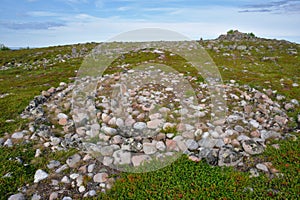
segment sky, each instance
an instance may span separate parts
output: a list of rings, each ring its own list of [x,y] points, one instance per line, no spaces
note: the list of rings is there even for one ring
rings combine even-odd
[[[260,37],[281,39],[285,39],[294,42],[300,43],[300,0],[238,0],[159,0],[45,0],[0,0],[0,44],[10,47],[38,47],[80,43],[91,42],[101,42],[106,41],[119,34],[137,29],[150,28],[159,28],[166,29],[180,33],[192,39],[214,39],[232,29],[237,29],[243,32],[251,32]]]

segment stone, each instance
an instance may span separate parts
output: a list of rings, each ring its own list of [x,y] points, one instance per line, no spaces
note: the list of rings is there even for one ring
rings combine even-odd
[[[103,146],[102,148],[101,146],[100,152],[102,156],[111,156],[113,154],[114,150],[112,146]]]
[[[256,128],[258,128],[260,124],[255,120],[250,120],[249,124],[253,127]]]
[[[257,131],[253,131],[250,133],[251,137],[258,138],[262,135]]]
[[[110,136],[113,136],[117,134],[117,130],[113,128],[105,126],[100,129],[106,134]]]
[[[262,130],[261,133],[261,137],[263,140],[267,140],[273,138],[273,139],[276,138],[281,138],[281,134],[275,131],[270,131]]]
[[[218,165],[221,166],[235,166],[242,161],[243,157],[241,153],[237,151],[233,150],[235,149],[231,147],[224,147],[220,149],[219,154]]]
[[[250,178],[255,177],[259,177],[259,174],[257,170],[258,169],[252,168],[249,170],[250,174]]]
[[[265,172],[269,172],[269,171],[266,165],[260,163],[256,165],[256,168]]]
[[[166,142],[167,151],[179,151],[179,147],[177,146],[177,142],[176,141],[171,139],[167,139]]]
[[[56,167],[60,166],[60,162],[56,160],[52,160],[48,163],[50,164],[47,164],[47,167],[50,169],[52,169]]]
[[[63,165],[56,170],[55,173],[60,173],[65,170],[69,168],[67,164]]]
[[[130,164],[131,162],[131,153],[127,151],[123,150],[118,150],[114,152],[113,155],[114,161],[114,165],[121,165]]]
[[[261,154],[264,151],[264,147],[260,144],[259,143],[254,141],[255,140],[246,140],[242,142],[242,146],[245,152],[251,155]]]
[[[189,150],[195,150],[199,147],[198,143],[194,140],[192,139],[188,139],[188,141],[187,139],[185,143],[187,147]]]
[[[93,164],[88,165],[87,170],[90,174],[91,173],[94,171],[95,166],[94,162]]]
[[[112,157],[106,157],[108,156],[104,157],[102,163],[104,164],[102,165],[108,166],[112,165],[112,164],[114,160]]]
[[[56,192],[52,192],[49,197],[49,200],[53,200],[58,199],[58,193]]]
[[[194,162],[198,162],[202,160],[201,159],[197,157],[192,155],[192,156],[187,157],[190,158],[188,159]]]
[[[4,143],[3,146],[12,147],[13,147],[13,143],[11,139],[7,139]]]
[[[63,113],[59,113],[57,116],[58,119],[68,119],[68,116],[67,115]]]
[[[11,138],[16,139],[22,139],[24,136],[23,132],[16,132],[12,134]]]
[[[17,193],[17,194],[12,195],[7,199],[10,200],[25,200],[25,196],[21,193]]]
[[[125,124],[123,119],[119,118],[117,118],[116,121],[116,126],[120,128],[124,127]]]
[[[81,160],[81,156],[78,154],[74,154],[74,155],[68,158],[66,162],[69,167],[71,168],[75,168],[80,161]]]
[[[70,183],[70,179],[66,176],[64,176],[61,180],[62,183],[69,184]]]
[[[106,182],[108,178],[108,174],[106,173],[97,173],[95,176],[94,174],[93,181],[97,183],[101,183]]]
[[[72,200],[72,198],[67,196],[68,197],[63,197],[63,199],[61,200]]]
[[[201,139],[198,143],[199,146],[207,148],[212,148],[216,145],[218,141],[217,139],[213,139],[213,138],[208,137],[206,138]]]
[[[144,153],[148,155],[153,154],[157,152],[156,145],[155,143],[143,143],[143,149]]]
[[[148,121],[147,123],[147,127],[150,129],[156,129],[160,127],[162,125],[163,121],[159,119],[155,119],[155,120]]]
[[[69,121],[65,118],[60,118],[58,122],[59,125],[65,126],[68,122]]]
[[[163,143],[165,142],[159,141],[156,143],[156,148],[160,151],[165,151],[166,149],[166,145]]]
[[[35,172],[34,179],[34,183],[37,183],[41,181],[42,180],[46,179],[49,175],[44,171],[40,169],[39,169]]]
[[[136,122],[133,126],[134,129],[139,130],[140,130],[140,131],[145,129],[146,127],[147,129],[147,124],[143,122]]]
[[[79,177],[79,174],[77,173],[72,173],[71,175],[70,173],[70,178],[74,180],[75,179]]]
[[[145,161],[149,161],[152,160],[150,156],[148,155],[138,155],[136,156],[132,156],[132,163],[134,167],[139,166],[145,162]]]
[[[35,193],[32,197],[31,200],[40,200],[41,198],[41,196]]]
[[[81,193],[85,192],[86,188],[84,186],[80,186],[78,189],[79,192]]]
[[[234,130],[235,130],[240,133],[244,132],[245,129],[241,126],[240,125],[236,125],[234,128]]]
[[[274,119],[276,123],[277,123],[281,126],[287,125],[285,124],[289,121],[288,120],[287,118],[276,115]]]

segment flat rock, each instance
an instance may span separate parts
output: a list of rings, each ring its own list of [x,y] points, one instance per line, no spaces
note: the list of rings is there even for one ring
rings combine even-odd
[[[156,119],[154,120],[148,121],[147,123],[147,127],[150,129],[156,129],[160,127],[162,125],[163,121],[164,120]]]
[[[11,138],[16,139],[22,139],[24,137],[24,133],[22,132],[16,132],[12,134]]]
[[[78,154],[74,154],[74,155],[68,158],[66,162],[68,166],[72,168],[76,167],[76,165],[80,162],[81,158],[82,157]]]
[[[263,164],[260,163],[256,165],[256,168],[265,172],[268,172],[269,171],[267,166]]]
[[[133,156],[132,159],[133,166],[139,166],[145,162],[145,161],[149,161],[152,160],[150,156],[148,155],[136,155],[138,156]]]
[[[261,154],[264,151],[264,147],[260,144],[259,143],[254,141],[255,140],[246,140],[242,142],[242,146],[245,152],[251,155]]]
[[[12,195],[7,199],[10,200],[25,200],[25,196],[21,193],[17,193],[17,194]]]
[[[113,155],[114,161],[114,165],[123,165],[130,164],[131,162],[131,153],[127,151],[123,150],[118,150],[114,152]]]
[[[41,181],[42,180],[46,179],[49,175],[44,171],[40,169],[38,169],[35,174],[34,177],[34,183],[37,183]]]
[[[108,177],[108,174],[106,173],[97,173],[93,178],[94,182],[98,183],[102,183],[107,181]]]
[[[143,143],[143,149],[144,153],[148,155],[153,154],[157,152],[156,144],[154,143]]]

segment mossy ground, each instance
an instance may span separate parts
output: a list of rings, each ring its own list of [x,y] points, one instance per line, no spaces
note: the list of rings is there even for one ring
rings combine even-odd
[[[269,146],[264,153],[256,158],[270,162],[284,174],[283,178],[270,178],[263,175],[256,178],[250,178],[248,173],[240,172],[228,167],[212,167],[202,161],[198,163],[190,161],[184,156],[173,163],[169,166],[155,172],[134,174],[122,173],[120,178],[112,189],[105,194],[100,194],[99,199],[226,199],[300,199],[300,160],[299,139],[295,141],[286,140],[278,142],[281,148],[278,150]],[[299,45],[270,40],[261,40],[257,42],[223,42],[224,45],[235,44],[239,45],[254,46],[255,48],[245,53],[241,51],[220,49],[218,53],[212,50],[207,50],[219,68],[222,77],[225,82],[233,79],[242,84],[246,84],[259,89],[270,88],[286,96],[287,100],[294,99],[299,100],[300,87],[292,87],[293,82],[299,83],[300,75],[300,59],[298,55],[289,54],[288,49],[292,48],[300,52]],[[8,93],[11,95],[0,99],[0,135],[5,137],[5,133],[11,134],[16,130],[22,130],[27,122],[18,117],[31,100],[42,91],[52,86],[57,87],[60,81],[70,82],[70,77],[76,76],[75,72],[80,66],[83,58],[74,58],[62,63],[58,63],[48,68],[39,68],[35,70],[25,70],[21,67],[16,67],[0,72],[0,94]],[[71,152],[50,153],[44,150],[42,158],[34,159],[34,144],[19,144],[12,148],[0,147],[0,199],[5,199],[13,193],[17,193],[17,189],[28,183],[32,183],[34,172],[40,167],[44,168],[48,158],[59,159],[66,158]],[[13,51],[0,51],[0,65],[10,62],[34,62],[38,60],[54,57],[58,54],[71,53],[72,46],[62,46],[40,49],[32,49]],[[158,60],[157,56],[152,54],[141,54],[137,57],[133,56],[126,57],[129,63],[133,64],[142,60]],[[185,63],[182,59],[172,57],[171,61],[167,55],[164,63],[173,65],[176,70]],[[296,109],[287,113],[292,117],[296,117],[300,110]],[[276,61],[262,61],[263,57],[277,57]],[[88,50],[92,49],[97,44],[88,44]],[[2,177],[6,174],[12,172],[11,177]],[[17,161],[16,156],[23,160],[22,164]],[[224,53],[234,54],[234,56],[225,56]],[[114,72],[114,66],[111,67],[109,73]],[[204,41],[201,45],[206,46],[208,41]],[[5,122],[11,119],[15,122]],[[299,137],[299,133],[292,133]],[[246,188],[253,188],[252,192]]]

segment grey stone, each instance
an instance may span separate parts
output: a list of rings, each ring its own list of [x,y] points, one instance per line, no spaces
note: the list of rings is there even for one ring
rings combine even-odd
[[[24,137],[24,133],[22,132],[16,132],[12,134],[11,138],[16,139],[22,139]]]
[[[65,164],[63,165],[56,170],[55,173],[60,173],[65,170],[69,168],[67,164]]]
[[[273,131],[269,131],[263,130],[261,132],[261,137],[263,140],[267,140],[271,138],[281,138],[281,134],[277,132]]]
[[[70,179],[66,176],[64,176],[61,180],[62,184],[63,183],[69,184],[70,183]]]
[[[7,139],[4,143],[3,146],[12,147],[13,147],[13,143],[11,139]]]
[[[40,169],[39,169],[35,172],[34,179],[34,183],[37,183],[41,181],[42,180],[46,179],[49,175],[44,171]]]
[[[259,123],[255,120],[250,120],[249,124],[253,127],[256,128],[260,127],[259,126]]]
[[[156,143],[156,148],[161,151],[165,151],[166,149],[166,145],[163,143],[165,142],[159,141]]]
[[[60,166],[60,162],[56,160],[52,160],[48,163],[50,164],[47,164],[47,167],[50,169],[52,169],[56,167]]]
[[[127,151],[122,150],[118,150],[114,152],[113,155],[114,161],[114,165],[121,165],[130,164],[131,162],[131,153]]]
[[[97,183],[101,183],[106,182],[108,178],[108,174],[106,173],[97,173],[95,176],[94,174],[93,181]]]
[[[59,113],[57,116],[58,119],[63,119],[61,118],[68,119],[68,116],[67,115],[63,113]]]
[[[105,126],[100,129],[106,134],[110,136],[113,136],[117,134],[117,130],[113,128]]]
[[[10,200],[25,200],[25,196],[21,193],[17,193],[17,194],[12,195],[7,199]]]
[[[240,125],[236,125],[234,128],[234,130],[235,130],[241,133],[244,132],[245,129],[241,126]]]
[[[52,192],[49,197],[49,200],[53,200],[58,199],[58,193],[56,192]]]
[[[204,138],[202,139],[198,142],[199,146],[207,148],[212,148],[216,145],[218,141],[217,139],[212,139],[214,138],[206,137],[208,138]]]
[[[156,145],[155,143],[143,143],[143,149],[144,153],[148,155],[153,154],[157,152]]]
[[[31,200],[40,200],[41,198],[41,196],[35,193],[32,197]]]
[[[72,200],[72,198],[67,196],[68,197],[63,197],[63,199],[61,200]]]
[[[146,161],[152,160],[150,156],[148,155],[136,155],[138,156],[133,156],[132,159],[133,166],[139,166],[145,162]]]
[[[251,175],[250,174],[250,178],[255,177],[259,177],[259,173],[258,173],[257,169],[253,168],[252,167],[249,171]]]
[[[105,147],[101,147],[100,152],[102,156],[111,156],[113,154],[114,150],[112,146],[103,146]]]
[[[269,172],[269,171],[266,165],[260,163],[256,165],[256,168],[265,172]]]
[[[198,143],[194,140],[192,139],[188,139],[188,141],[187,139],[185,143],[187,147],[189,150],[195,150],[199,147]]]
[[[136,122],[133,126],[134,129],[139,130],[145,130],[143,129],[147,128],[147,124],[143,122]]]
[[[241,153],[237,151],[230,147],[222,147],[219,152],[219,156],[218,165],[221,166],[235,166],[242,161],[243,157]]]
[[[76,167],[76,165],[80,162],[81,158],[82,157],[78,154],[74,154],[74,155],[68,158],[66,162],[68,166],[72,168]]]
[[[242,146],[245,152],[251,155],[261,154],[264,151],[264,147],[260,144],[259,143],[254,141],[255,140],[246,140],[242,142]]]
[[[87,167],[87,171],[90,173],[92,173],[95,167],[95,164],[91,164]]]

